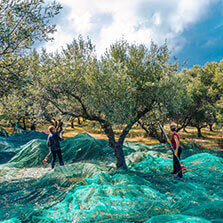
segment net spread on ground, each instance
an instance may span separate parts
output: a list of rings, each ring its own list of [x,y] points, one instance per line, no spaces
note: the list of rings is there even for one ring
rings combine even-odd
[[[33,131],[8,137],[0,137],[0,221],[5,223],[34,222],[110,222],[114,223],[129,222],[146,222],[151,223],[172,222],[223,222],[223,152],[219,151],[199,149],[195,144],[183,144],[182,162],[189,171],[184,174],[183,180],[177,180],[170,173],[172,169],[172,154],[167,144],[159,144],[150,146],[129,142],[125,142],[124,151],[128,168],[127,172],[122,170],[116,171],[115,166],[115,159],[112,148],[108,147],[108,141],[95,139],[87,134],[80,134],[75,137],[63,140],[61,144],[65,166],[59,166],[57,159],[56,168],[51,171],[50,164],[44,165],[42,161],[49,151],[46,145],[46,134]]]

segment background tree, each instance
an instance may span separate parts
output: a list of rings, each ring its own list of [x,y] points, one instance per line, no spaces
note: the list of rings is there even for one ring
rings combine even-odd
[[[48,4],[41,0],[28,0],[24,1],[16,0],[2,0],[0,3],[0,72],[0,97],[9,93],[11,89],[15,88],[17,84],[22,84],[23,78],[20,74],[25,68],[21,62],[21,58],[28,48],[29,49],[35,43],[38,41],[47,41],[52,39],[49,34],[52,34],[55,30],[55,25],[50,24],[50,20],[59,13],[61,6],[54,2],[52,4]]]
[[[215,74],[214,81],[214,88],[212,89],[215,93],[219,95],[219,99],[216,104],[216,108],[217,118],[216,116],[218,126],[221,127],[223,126],[223,60],[218,64],[218,68]]]
[[[176,72],[169,77],[168,83],[164,89],[163,89],[166,93],[159,95],[158,105],[156,110],[153,110],[151,114],[149,113],[141,119],[139,123],[149,136],[156,138],[159,142],[163,143],[166,141],[163,135],[159,130],[156,124],[162,117],[165,121],[161,124],[168,123],[177,123],[177,132],[184,128],[186,128],[189,124],[191,119],[191,115],[190,106],[192,102],[187,90],[188,82],[188,78],[183,72],[177,73],[178,69],[178,66],[174,66],[176,67]]]
[[[190,99],[186,107],[182,110],[182,114],[188,114],[189,119],[189,125],[197,128],[198,136],[199,137],[203,136],[202,135],[200,130],[208,125],[213,125],[215,121],[216,108],[216,103],[219,99],[219,94],[214,91],[215,87],[214,78],[219,64],[212,62],[214,63],[208,63],[201,67],[197,65],[192,68],[187,70],[183,70],[184,75],[188,78],[187,85],[187,93]]]

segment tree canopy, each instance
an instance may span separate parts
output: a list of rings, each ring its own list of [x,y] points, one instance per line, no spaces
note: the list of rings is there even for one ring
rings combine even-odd
[[[32,79],[34,93],[43,99],[48,106],[54,105],[48,108],[54,109],[48,113],[58,111],[63,115],[68,115],[74,117],[82,117],[87,120],[99,122],[101,126],[108,138],[110,145],[114,150],[117,160],[117,167],[126,167],[122,148],[125,138],[134,124],[143,116],[154,109],[155,104],[163,100],[168,96],[168,92],[173,85],[170,80],[175,81],[176,69],[176,65],[169,64],[169,54],[166,44],[160,47],[152,43],[149,49],[144,45],[131,44],[124,40],[120,40],[112,45],[99,60],[95,52],[95,48],[89,39],[85,40],[81,37],[69,44],[61,53],[51,54],[43,52],[40,56],[34,51],[30,59],[29,78]],[[116,135],[114,130],[118,125],[122,130],[121,134]]]
[[[212,130],[213,123],[222,123],[223,61],[208,63],[203,66],[196,65],[192,68],[180,70],[180,66],[176,61],[170,62],[170,54],[166,43],[160,46],[152,42],[149,47],[143,44],[134,44],[122,39],[112,44],[99,59],[97,55],[95,48],[90,39],[85,39],[81,36],[65,47],[61,52],[49,53],[44,49],[39,54],[35,49],[30,51],[35,43],[52,39],[51,35],[57,28],[51,23],[51,19],[59,13],[61,6],[55,2],[48,4],[42,0],[17,1],[3,0],[0,3],[0,95],[1,101],[0,106],[1,116],[13,123],[22,117],[29,117],[33,119],[46,119],[50,121],[58,112],[61,116],[80,118],[98,123],[108,138],[110,145],[113,149],[117,160],[116,166],[126,168],[123,150],[123,144],[126,137],[133,126],[138,122],[150,134],[163,142],[162,138],[157,132],[154,124],[160,116],[171,122],[176,122],[179,130],[189,125],[197,128],[198,136],[202,136],[201,129],[208,125]]]
[[[23,79],[23,75],[22,73],[26,67],[25,67],[23,63],[22,58],[25,52],[32,47],[33,44],[39,41],[48,41],[52,39],[50,35],[56,30],[54,25],[49,21],[60,12],[61,6],[55,2],[50,4],[46,4],[43,0],[28,0],[24,1],[16,0],[2,0],[0,3],[0,72],[0,97],[9,93],[11,89],[12,89],[22,84]]]

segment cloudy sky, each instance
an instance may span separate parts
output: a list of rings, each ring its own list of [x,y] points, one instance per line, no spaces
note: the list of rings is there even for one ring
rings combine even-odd
[[[53,22],[57,24],[57,33],[54,34],[55,41],[44,46],[51,52],[64,46],[81,33],[84,37],[89,36],[93,41],[99,54],[102,54],[107,47],[113,42],[123,37],[131,42],[150,44],[151,40],[161,45],[166,39],[173,56],[175,56],[181,60],[188,60],[188,67],[198,64],[202,65],[208,61],[218,61],[223,59],[223,0],[79,0],[56,0],[62,4],[63,9]]]

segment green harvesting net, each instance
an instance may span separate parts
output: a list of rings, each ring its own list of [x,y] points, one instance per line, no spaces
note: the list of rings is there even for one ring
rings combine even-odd
[[[7,137],[0,136],[0,164],[4,163],[11,159],[20,149],[21,151],[21,147],[32,140],[37,139],[42,139],[46,140],[47,136],[45,133],[42,133],[34,131],[30,131],[28,132],[24,132],[27,134],[17,134],[13,136]]]
[[[170,173],[172,169],[171,152],[166,144],[148,146],[126,141],[124,149],[127,163],[129,168],[127,172],[115,170],[113,151],[105,140],[97,140],[87,134],[81,134],[61,142],[65,166],[57,166],[52,171],[49,165],[43,165],[42,161],[48,152],[46,144],[46,135],[39,133],[33,133],[32,137],[24,136],[24,141],[19,140],[20,136],[5,138],[0,140],[2,146],[0,150],[5,154],[9,151],[14,153],[10,160],[5,159],[0,166],[0,219],[4,222],[112,222],[147,222],[151,223],[170,222],[223,222],[223,164],[222,151],[208,151],[200,149],[193,144],[184,145],[183,155],[183,164],[190,171],[184,174],[183,180],[175,180]],[[16,141],[16,137],[18,137],[18,145]]]

